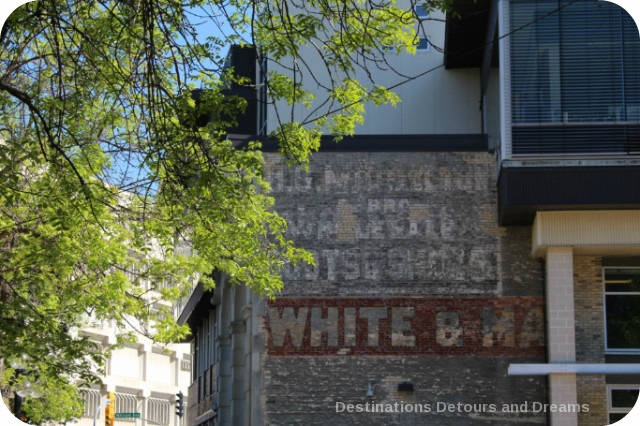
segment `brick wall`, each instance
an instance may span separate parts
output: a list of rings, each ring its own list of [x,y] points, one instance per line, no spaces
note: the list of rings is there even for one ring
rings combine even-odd
[[[607,403],[605,375],[577,375],[578,404],[589,404],[589,412],[581,412],[578,416],[579,426],[602,426],[608,424]]]
[[[285,297],[270,302],[266,320],[268,340],[267,348],[270,355],[333,355],[337,354],[353,356],[370,355],[473,355],[486,357],[507,356],[543,356],[545,348],[543,304],[541,298],[520,296],[516,297],[416,298],[399,297],[389,298],[299,298]]]
[[[576,361],[580,363],[605,363],[604,352],[604,323],[602,263],[602,258],[591,256],[574,256],[574,286],[575,308],[576,338]],[[579,413],[579,425],[598,426],[608,424],[605,375],[580,375],[577,380],[578,404],[588,403],[591,408],[589,413]]]
[[[574,256],[574,285],[576,336],[576,362],[600,363],[604,362],[604,323],[602,261],[601,257],[585,256]]]
[[[317,267],[286,268],[284,293],[266,310],[267,348],[264,364],[265,423],[281,425],[348,424],[511,424],[516,416],[520,425],[545,423],[546,415],[502,413],[501,403],[546,402],[545,377],[508,377],[506,373],[509,362],[544,362],[542,312],[530,314],[531,306],[542,307],[544,288],[542,264],[530,257],[530,227],[499,228],[496,219],[495,160],[489,153],[415,152],[411,153],[319,153],[314,156],[308,172],[285,165],[276,155],[265,156],[278,211],[289,221],[289,237],[315,254]],[[375,403],[409,401],[430,405],[437,412],[437,402],[498,404],[498,412],[442,413],[335,413],[335,402],[367,403],[368,382],[372,383]],[[413,394],[398,394],[397,384],[410,380],[415,390]],[[278,321],[278,335],[274,337],[270,315]],[[354,354],[347,341],[364,350]],[[441,343],[450,344],[451,350],[443,352]],[[521,347],[523,341],[539,342]]]

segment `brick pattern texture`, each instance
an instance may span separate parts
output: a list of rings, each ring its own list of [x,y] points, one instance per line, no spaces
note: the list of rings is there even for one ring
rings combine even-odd
[[[591,256],[574,256],[574,281],[576,340],[576,357],[578,363],[601,363],[605,362],[604,351],[605,346],[604,337],[604,312],[602,258]],[[579,413],[579,426],[600,426],[608,424],[605,375],[583,375],[578,377],[577,383],[578,395],[578,404],[590,404],[590,412]]]
[[[276,210],[289,221],[288,236],[314,254],[317,266],[286,267],[284,272],[285,288],[279,299],[373,298],[394,300],[398,298],[444,299],[521,297],[525,300],[544,297],[544,271],[542,263],[530,257],[531,227],[497,227],[496,159],[489,153],[429,152],[315,153],[308,172],[285,164],[277,155],[265,154],[266,168],[276,200]],[[402,355],[370,354],[355,356],[264,353],[264,395],[265,425],[509,425],[544,425],[546,414],[469,412],[393,413],[336,413],[335,403],[416,402],[437,407],[436,403],[501,403],[546,402],[546,377],[507,377],[507,367],[510,362],[546,362],[542,354],[521,357],[505,354],[494,357],[478,356],[473,350],[455,355],[431,354]],[[328,310],[306,313],[323,330],[315,333],[295,325],[294,311],[278,312],[288,333],[282,339],[296,338],[314,348],[343,342],[354,335],[344,328],[336,334],[329,324],[354,312]],[[427,340],[420,333],[434,333],[430,328],[404,330],[411,313],[407,310],[396,324],[396,342],[411,345],[410,336]],[[452,327],[439,338],[456,346],[466,341],[456,333],[456,316],[448,312],[436,318],[437,325]],[[408,381],[414,385],[414,393],[398,392],[398,384]],[[367,320],[373,321],[375,311],[366,311]],[[502,323],[495,321],[498,334],[509,330],[500,328]],[[367,342],[377,343],[377,337],[369,333]],[[373,396],[366,397],[370,382]]]

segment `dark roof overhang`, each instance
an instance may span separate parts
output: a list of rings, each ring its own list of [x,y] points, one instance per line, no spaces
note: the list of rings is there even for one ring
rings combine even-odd
[[[451,7],[451,11],[447,12],[445,31],[445,47],[444,64],[447,69],[464,68],[481,68],[487,44],[487,34],[490,27],[490,21],[497,16],[491,13],[493,0],[454,0]],[[498,67],[498,42],[492,44],[491,67]]]
[[[210,311],[218,303],[215,298],[215,289],[206,290],[202,282],[199,282],[192,292],[179,315],[177,321],[179,325],[187,324],[191,330],[196,330],[198,326],[204,318],[208,316]],[[222,274],[214,272],[213,276],[216,283],[222,284],[221,278]],[[185,339],[185,343],[193,338],[193,333]]]

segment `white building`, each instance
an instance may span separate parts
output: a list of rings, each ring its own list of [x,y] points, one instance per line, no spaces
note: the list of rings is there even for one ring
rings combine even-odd
[[[189,344],[174,344],[163,347],[142,336],[138,336],[137,343],[114,350],[106,366],[106,375],[102,378],[103,384],[102,388],[88,389],[83,390],[85,401],[85,410],[81,419],[74,423],[79,426],[93,425],[93,419],[102,397],[106,397],[109,392],[115,392],[116,400],[115,412],[140,412],[140,419],[116,419],[115,425],[130,425],[141,426],[150,425],[179,426],[183,424],[181,418],[176,415],[176,394],[181,391],[186,401],[188,387],[190,383],[190,370],[191,364]],[[115,343],[115,330],[109,325],[93,324],[81,332],[94,338],[106,347]],[[104,409],[99,409],[96,425],[104,425]]]
[[[105,375],[101,377],[103,386],[83,390],[85,402],[85,409],[81,418],[73,424],[80,426],[93,425],[95,415],[98,410],[96,425],[105,425],[105,408],[98,409],[101,399],[111,392],[115,392],[115,413],[140,413],[139,419],[129,418],[116,418],[115,425],[147,426],[145,425],[182,426],[186,415],[186,405],[188,390],[191,380],[191,352],[189,343],[162,345],[141,334],[137,334],[135,343],[114,349],[105,366]],[[116,330],[114,322],[102,322],[89,319],[86,327],[78,332],[100,343],[105,349],[116,343],[116,335],[130,330]],[[177,395],[180,391],[183,395],[185,416],[179,417],[176,413]],[[157,301],[158,293],[150,293]],[[173,308],[175,313],[180,309],[179,305]],[[178,248],[188,254],[184,246]],[[160,253],[159,247],[155,247],[155,252]]]
[[[115,425],[127,425],[144,426],[148,425],[181,426],[183,421],[176,413],[177,392],[182,392],[186,402],[191,372],[191,358],[189,344],[180,344],[160,345],[141,335],[137,335],[137,342],[114,350],[105,367],[106,374],[101,377],[103,386],[82,390],[85,400],[85,409],[82,417],[72,424],[83,426],[93,425],[95,415],[102,398],[107,396],[109,392],[115,392],[116,400],[115,413],[140,413],[140,419],[116,419]],[[116,343],[116,331],[112,324],[93,321],[79,333],[89,336],[106,348]],[[104,425],[104,408],[98,409],[97,425]]]

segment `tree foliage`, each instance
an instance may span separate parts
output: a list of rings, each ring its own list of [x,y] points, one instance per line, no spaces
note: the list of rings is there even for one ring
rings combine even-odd
[[[279,124],[271,135],[278,139],[281,153],[292,162],[305,163],[318,147],[322,132],[348,136],[363,119],[365,103],[398,103],[398,96],[376,83],[369,70],[376,68],[394,71],[386,55],[403,51],[414,52],[420,29],[411,1],[398,5],[394,0],[362,1],[135,0],[39,0],[20,7],[8,19],[0,36],[0,354],[4,369],[2,384],[16,389],[29,385],[40,395],[24,406],[32,421],[71,419],[82,412],[74,386],[97,381],[109,349],[76,332],[91,320],[114,323],[123,342],[137,331],[164,343],[183,338],[189,331],[175,323],[171,305],[188,294],[197,278],[211,289],[213,269],[226,273],[232,283],[246,285],[264,296],[274,296],[282,287],[280,271],[286,263],[314,262],[309,252],[296,248],[286,236],[286,223],[274,210],[258,141],[239,148],[224,136],[234,120],[221,118],[243,110],[245,102],[225,94],[230,81],[247,84],[223,68],[225,52],[231,43],[255,45],[271,71],[262,83]],[[204,128],[193,125],[189,120],[204,112],[213,118]],[[191,94],[194,88],[207,89],[197,105]],[[12,366],[18,363],[29,372],[17,379]],[[444,7],[446,0],[423,2],[427,8]],[[320,58],[320,69],[308,62],[313,54]],[[295,114],[301,104],[305,115]]]

